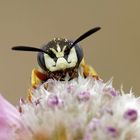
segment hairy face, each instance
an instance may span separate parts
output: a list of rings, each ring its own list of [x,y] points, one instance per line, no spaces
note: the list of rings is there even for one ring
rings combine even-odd
[[[72,68],[76,66],[78,62],[77,53],[75,47],[70,48],[71,44],[71,42],[65,39],[61,39],[57,38],[53,40],[48,43],[45,49],[47,49],[48,53],[49,54],[44,53],[44,57],[45,65],[48,70],[53,72],[54,71],[64,70],[70,68]]]

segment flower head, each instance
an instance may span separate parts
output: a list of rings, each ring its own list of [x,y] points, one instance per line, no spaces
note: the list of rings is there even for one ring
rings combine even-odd
[[[140,139],[139,130],[140,132],[140,127],[139,123],[140,121],[139,112],[140,105],[139,98],[136,98],[132,93],[124,94],[123,91],[118,91],[113,88],[111,81],[105,83],[102,81],[93,79],[92,77],[82,78],[84,77],[80,76],[79,77],[70,81],[61,81],[49,80],[36,89],[32,89],[32,95],[29,101],[21,99],[19,106],[19,113],[14,107],[14,110],[10,110],[13,112],[16,111],[15,117],[19,118],[15,121],[19,127],[19,124],[24,124],[24,127],[30,137],[26,138],[26,140],[125,140]],[[11,116],[9,119],[11,123],[12,122],[11,118],[15,118]],[[7,106],[3,107],[7,109]]]

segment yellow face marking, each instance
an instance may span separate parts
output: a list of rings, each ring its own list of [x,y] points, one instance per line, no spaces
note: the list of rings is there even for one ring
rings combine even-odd
[[[66,46],[64,46],[62,51],[64,54],[64,52],[66,48]]]
[[[59,44],[55,45],[57,46],[57,51],[60,52],[61,52],[61,48],[60,48]]]
[[[62,70],[66,70],[64,69],[75,67],[78,61],[78,60],[75,48],[74,47],[70,50],[67,60],[64,58],[65,51],[67,48],[67,46],[65,45],[62,50],[62,51],[59,52],[53,48],[50,48],[51,51],[56,55],[57,59],[57,61],[56,61],[50,56],[48,55],[50,54],[44,54],[45,64],[48,70],[52,72],[55,71]]]
[[[63,57],[64,56],[64,52],[63,51],[59,52],[57,52],[54,48],[50,48],[51,51],[55,54],[57,58]]]
[[[54,48],[50,48],[50,49],[55,55],[57,52]]]
[[[57,52],[56,57],[59,58],[64,56],[64,53],[62,52]]]

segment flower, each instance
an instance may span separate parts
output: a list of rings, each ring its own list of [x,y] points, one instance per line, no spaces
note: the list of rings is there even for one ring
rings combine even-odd
[[[21,120],[20,115],[20,114],[17,109],[13,106],[0,95],[0,139],[2,140],[25,140],[26,137],[25,137],[22,139],[22,136],[25,134],[27,134],[27,131],[24,126]]]
[[[0,109],[2,105],[5,112],[1,115],[3,115],[3,122],[5,122],[5,116],[8,116],[8,124],[14,124],[18,128],[20,133],[14,133],[14,140],[22,134],[27,132],[26,139],[24,134],[22,138],[29,140],[129,140],[140,139],[139,130],[140,132],[140,110],[139,112],[140,104],[140,100],[133,95],[132,91],[129,93],[125,93],[121,90],[119,91],[114,89],[112,85],[112,81],[104,82],[100,80],[96,80],[91,77],[84,78],[79,75],[79,77],[70,81],[67,80],[63,81],[49,80],[45,83],[40,86],[36,89],[32,89],[30,93],[30,99],[26,100],[20,99],[19,108],[19,112],[12,106],[7,106],[8,102],[3,99],[5,103],[0,104]],[[9,128],[8,125],[4,125],[4,126],[11,134],[15,128]],[[5,130],[4,130],[3,135],[6,136]],[[11,110],[8,112],[5,110]],[[0,134],[0,139],[2,139]],[[3,127],[2,124],[0,127]]]

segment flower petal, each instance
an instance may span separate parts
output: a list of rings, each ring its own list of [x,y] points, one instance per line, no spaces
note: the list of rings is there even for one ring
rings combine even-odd
[[[18,136],[20,139],[22,138],[20,138],[21,134],[25,134],[27,132],[21,120],[20,119],[20,115],[17,109],[11,104],[0,95],[0,140],[16,140],[15,138],[17,137],[18,140]],[[18,133],[19,135],[16,134]]]

